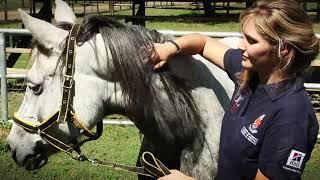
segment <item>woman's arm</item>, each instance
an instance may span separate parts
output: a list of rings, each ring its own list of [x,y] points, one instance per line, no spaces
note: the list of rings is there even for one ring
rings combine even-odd
[[[256,180],[269,180],[269,178],[268,178],[264,175],[263,174],[259,169],[258,169],[255,179]]]
[[[188,55],[200,54],[214,64],[218,66],[224,70],[223,60],[225,52],[229,49],[229,47],[220,42],[216,39],[211,38],[200,34],[191,34],[189,35],[183,36],[179,38],[175,39],[175,43],[177,44],[180,49],[182,54],[190,54]],[[167,61],[170,57],[176,54],[178,50],[174,43],[170,42],[166,42],[162,44],[155,43],[154,46],[156,54],[152,60],[155,64],[155,68],[159,68],[163,66]]]

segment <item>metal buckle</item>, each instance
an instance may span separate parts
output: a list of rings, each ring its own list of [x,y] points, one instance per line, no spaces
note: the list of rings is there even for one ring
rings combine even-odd
[[[64,75],[65,78],[64,79],[63,88],[67,88],[68,89],[72,88],[73,84],[73,76],[68,75]],[[71,85],[67,86],[64,85],[67,80],[68,82],[69,80],[70,84]]]
[[[69,155],[74,159],[77,160],[81,161],[81,157],[82,158],[80,154],[71,148],[70,148],[66,151],[67,153],[70,149],[72,151],[68,153],[70,154]]]
[[[73,80],[73,76],[71,75],[66,75],[65,73],[64,78],[65,82],[66,80],[69,81]]]
[[[99,165],[97,159],[93,159],[87,158],[86,160],[90,162],[92,162],[90,163],[94,166],[98,166]]]
[[[73,78],[73,76],[71,75],[66,75],[65,73],[64,77],[68,80],[70,79],[71,81]]]
[[[35,126],[37,130],[37,134],[40,135],[41,135],[42,132],[38,125],[35,125]]]
[[[92,159],[94,160],[90,160],[93,166],[98,166],[98,163],[96,159]]]

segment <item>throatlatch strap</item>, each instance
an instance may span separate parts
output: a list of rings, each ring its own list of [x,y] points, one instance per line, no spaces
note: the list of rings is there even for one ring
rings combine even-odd
[[[64,78],[62,93],[62,97],[61,108],[58,119],[58,123],[66,120],[68,112],[69,112],[70,105],[70,101],[69,101],[71,96],[73,85],[74,61],[75,53],[74,51],[76,43],[76,39],[80,25],[81,24],[74,24],[72,28],[69,32],[68,40],[67,44],[66,61],[66,69],[65,73]]]

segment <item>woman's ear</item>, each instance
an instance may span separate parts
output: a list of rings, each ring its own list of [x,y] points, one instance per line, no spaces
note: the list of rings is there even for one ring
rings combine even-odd
[[[290,52],[292,50],[293,50],[291,46],[287,43],[283,43],[282,48],[281,46],[280,53],[281,57],[287,56]]]
[[[288,43],[284,43],[283,46],[280,51],[280,55],[281,63],[283,67],[283,69],[287,69],[293,61],[295,53],[295,49],[289,44]]]
[[[287,43],[280,43],[280,45],[278,45],[277,50],[277,54],[278,58],[282,60],[287,59],[288,59],[288,55],[292,53],[290,52],[293,51],[292,47]]]

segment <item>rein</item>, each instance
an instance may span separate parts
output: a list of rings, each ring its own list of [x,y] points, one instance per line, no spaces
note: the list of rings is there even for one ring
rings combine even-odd
[[[80,28],[80,24],[74,24],[69,32],[67,39],[67,47],[65,68],[66,68],[63,81],[62,92],[61,108],[47,119],[38,124],[31,123],[18,117],[15,112],[13,120],[16,124],[29,132],[38,134],[46,141],[53,146],[69,155],[74,159],[80,161],[89,161],[95,166],[99,166],[113,168],[117,170],[122,170],[132,172],[153,178],[160,177],[170,174],[170,170],[149,152],[144,152],[141,157],[142,167],[129,166],[112,162],[101,161],[96,159],[91,159],[81,154],[80,146],[84,144],[85,142],[98,139],[102,135],[103,129],[103,125],[102,121],[98,122],[96,126],[96,132],[93,132],[84,126],[76,115],[72,107],[73,102],[74,82],[73,78],[75,67],[75,48],[77,35]],[[64,123],[70,121],[73,125],[85,138],[79,142],[76,139],[76,143],[67,144],[54,137],[47,131],[51,127],[60,123]]]

